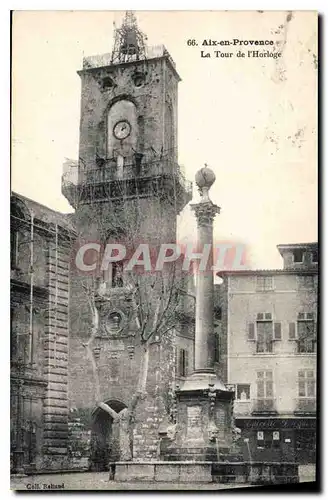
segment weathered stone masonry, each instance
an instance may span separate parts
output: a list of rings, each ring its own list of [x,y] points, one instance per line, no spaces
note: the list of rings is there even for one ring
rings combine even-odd
[[[70,246],[66,244],[61,244],[59,249],[59,237],[57,233],[57,241],[50,241],[46,265],[46,269],[49,285],[49,308],[47,312],[47,324],[45,329],[44,350],[44,372],[47,384],[44,402],[44,451],[45,461],[49,468],[56,468],[64,465],[67,459],[68,416],[68,396],[67,392],[68,376],[68,357],[69,309],[68,305],[69,291]]]

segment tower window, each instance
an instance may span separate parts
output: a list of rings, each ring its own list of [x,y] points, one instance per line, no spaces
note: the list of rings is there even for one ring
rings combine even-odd
[[[112,265],[112,287],[123,287],[124,284],[123,279],[123,263],[124,262],[121,261],[117,262],[113,262]]]
[[[107,90],[113,88],[114,84],[113,79],[109,77],[104,77],[102,81],[102,86],[103,90]]]
[[[136,74],[133,79],[134,84],[136,87],[140,87],[144,84],[145,80],[145,78],[144,74],[140,73],[138,74]]]
[[[122,323],[122,315],[118,312],[114,311],[116,312],[113,312],[108,315],[107,324],[108,329],[113,332],[120,330]]]
[[[135,160],[136,174],[139,175],[140,175],[141,169],[141,165],[143,157],[143,153],[136,152],[135,155]]]
[[[220,306],[216,306],[214,309],[214,319],[217,321],[221,321],[222,319],[222,310]]]
[[[296,263],[302,263],[303,261],[304,251],[300,249],[298,249],[293,251],[293,262]]]

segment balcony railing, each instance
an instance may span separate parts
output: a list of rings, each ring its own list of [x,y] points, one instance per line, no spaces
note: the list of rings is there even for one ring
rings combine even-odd
[[[65,161],[62,178],[62,192],[74,207],[84,192],[94,196],[98,191],[105,196],[119,196],[137,192],[141,195],[148,191],[154,186],[160,185],[164,181],[170,183],[172,191],[177,198],[189,201],[192,196],[192,183],[185,178],[182,167],[175,160],[173,154],[152,156],[148,153],[137,159],[135,155],[124,158],[124,165],[119,166],[115,158],[97,158],[93,161],[86,163],[83,159],[79,162]]]
[[[273,398],[259,398],[252,401],[252,414],[263,414],[261,413],[269,414],[273,414],[277,413],[276,406],[276,400]]]
[[[112,54],[110,53],[105,53],[100,55],[88,56],[83,58],[83,69],[97,68],[105,66],[113,65]],[[160,57],[164,56],[168,57],[172,65],[175,67],[175,64],[172,58],[166,49],[164,45],[155,45],[153,46],[148,46],[145,48],[146,52],[145,56],[148,59]],[[133,60],[138,61],[137,54]]]
[[[301,339],[297,340],[297,353],[301,354],[306,353],[316,353],[316,340],[308,339]]]
[[[273,353],[273,343],[272,341],[260,342],[258,341],[256,344],[256,352],[259,353]]]
[[[302,414],[306,414],[310,413],[311,414],[316,413],[316,398],[301,398],[301,397],[296,399],[295,404],[295,408],[294,413]]]
[[[98,158],[92,165],[87,165],[83,162],[65,162],[63,170],[62,183],[77,185],[80,184],[95,184],[108,181],[120,180],[129,177],[136,177],[143,178],[151,176],[171,175],[178,178],[180,183],[184,185],[187,191],[191,190],[192,186],[191,182],[186,180],[183,167],[177,163],[170,157],[157,158],[155,159],[144,156],[140,165],[139,171],[137,173],[135,158],[133,155],[131,158],[126,158],[121,173],[114,158]]]

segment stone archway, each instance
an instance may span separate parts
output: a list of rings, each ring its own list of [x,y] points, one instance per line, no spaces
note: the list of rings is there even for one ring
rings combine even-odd
[[[108,462],[113,461],[117,461],[119,458],[119,447],[118,443],[119,435],[119,430],[118,425],[113,423],[113,419],[107,412],[100,408],[94,410],[92,417],[91,450],[91,470],[98,471],[108,470]],[[127,407],[124,403],[118,400],[109,400],[105,403],[111,407],[114,411],[118,413]]]

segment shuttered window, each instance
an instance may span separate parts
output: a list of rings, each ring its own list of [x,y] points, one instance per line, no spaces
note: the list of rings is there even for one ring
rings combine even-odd
[[[289,323],[289,339],[292,340],[296,339],[296,327],[295,323]]]
[[[273,341],[278,341],[282,340],[282,330],[280,322],[273,322],[272,313],[267,312],[257,313],[256,322],[252,323],[248,323],[247,328],[247,337],[248,341],[256,341],[256,352],[261,353],[268,353],[273,352]]]
[[[257,374],[257,397],[261,399],[264,398],[273,398],[273,388],[272,371],[258,371]]]
[[[257,340],[256,339],[255,332],[255,324],[253,323],[249,323],[248,328],[248,340],[253,341]]]
[[[183,377],[187,376],[188,370],[188,366],[189,362],[188,357],[188,351],[185,349],[180,349],[182,348],[178,349],[178,375]]]
[[[315,384],[314,371],[312,370],[300,370],[298,373],[298,391],[299,397],[312,398],[316,397],[315,396]]]
[[[281,323],[274,323],[274,339],[277,340],[281,340],[282,336],[281,329]]]
[[[316,353],[316,324],[314,320],[314,313],[311,312],[307,313],[302,312],[298,314],[297,322],[289,323],[289,339],[297,341],[297,353]]]

